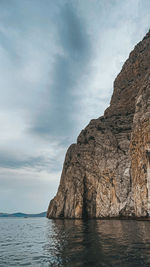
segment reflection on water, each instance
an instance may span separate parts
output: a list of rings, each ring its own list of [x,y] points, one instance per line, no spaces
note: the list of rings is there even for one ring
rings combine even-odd
[[[72,267],[81,266],[133,266],[150,266],[150,221],[131,221],[109,220],[91,220],[87,221],[77,220],[49,220],[45,218],[15,219],[0,219],[0,266],[67,266]]]
[[[52,237],[49,230],[49,245],[45,248],[53,257],[53,265],[59,263],[59,266],[133,266],[150,266],[150,222],[145,221],[141,222],[133,221],[107,220],[93,220],[87,221],[73,220],[53,220],[52,222],[51,229],[53,233]],[[55,246],[51,247],[51,239],[53,239]]]

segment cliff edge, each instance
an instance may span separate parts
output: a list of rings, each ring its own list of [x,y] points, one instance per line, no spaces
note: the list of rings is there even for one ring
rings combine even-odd
[[[85,129],[81,131],[76,144],[72,144],[67,151],[62,173],[59,187],[56,195],[49,205],[47,213],[47,218],[93,218],[116,217],[124,216],[127,217],[143,217],[150,216],[150,30],[142,41],[136,45],[134,49],[130,54],[121,71],[114,83],[114,91],[111,100],[110,105],[106,110],[103,116],[97,119],[92,120]]]

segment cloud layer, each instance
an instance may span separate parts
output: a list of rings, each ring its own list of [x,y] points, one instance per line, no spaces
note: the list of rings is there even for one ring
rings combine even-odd
[[[90,119],[98,117],[103,114],[104,110],[109,104],[113,88],[113,81],[121,69],[122,65],[137,42],[141,40],[149,29],[150,13],[150,2],[146,0],[127,0],[123,1],[87,0],[80,1],[66,0],[46,1],[36,0],[16,0],[10,1],[0,0],[1,11],[0,20],[0,90],[1,94],[0,103],[0,122],[1,126],[0,139],[0,211],[7,211],[12,212],[20,210],[26,212],[39,212],[47,208],[49,200],[53,197],[56,192],[66,150],[71,143],[75,142],[80,130],[86,126]]]

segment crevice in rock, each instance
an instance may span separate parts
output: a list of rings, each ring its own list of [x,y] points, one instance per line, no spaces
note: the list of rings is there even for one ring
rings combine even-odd
[[[65,193],[64,200],[63,208],[59,216],[60,218],[64,218],[65,216],[64,212],[65,213],[66,197],[67,197]]]
[[[119,144],[117,147],[117,150],[120,150],[125,156],[126,154],[126,153],[120,146]]]
[[[86,176],[84,176],[83,181],[83,200],[82,215],[83,219],[87,219],[88,218],[87,203],[87,189],[86,180]]]

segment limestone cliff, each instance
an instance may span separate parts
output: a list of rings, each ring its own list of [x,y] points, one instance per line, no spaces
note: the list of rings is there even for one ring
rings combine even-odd
[[[125,63],[120,73],[114,83],[114,90],[110,105],[102,117],[92,120],[86,128],[81,131],[76,144],[71,145],[67,152],[64,164],[60,183],[57,194],[53,200],[51,200],[47,213],[47,218],[96,218],[126,216],[146,216],[150,215],[150,30],[141,42],[140,42],[130,54],[129,58]]]

